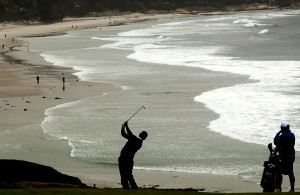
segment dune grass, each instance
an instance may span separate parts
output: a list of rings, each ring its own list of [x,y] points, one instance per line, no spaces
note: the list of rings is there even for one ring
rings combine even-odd
[[[136,195],[140,194],[145,195],[181,195],[185,194],[189,195],[200,194],[196,191],[191,191],[169,190],[154,190],[148,189],[138,190],[134,190],[112,189],[2,189],[4,190],[0,190],[0,194],[3,195],[30,195],[34,194],[34,195],[38,194],[49,195],[98,195]]]
[[[47,195],[98,195],[195,195],[201,193],[201,195],[228,195],[228,193],[217,193],[199,192],[195,191],[177,190],[160,190],[146,189],[134,190],[112,189],[1,189],[0,192],[1,195],[30,195],[34,194],[34,195],[38,194]],[[248,195],[263,194],[261,193],[234,193],[234,195]],[[290,195],[291,193],[280,193],[280,195]],[[271,194],[275,194],[273,193],[263,193],[265,195]],[[295,194],[299,195],[300,193],[293,193],[291,194]]]

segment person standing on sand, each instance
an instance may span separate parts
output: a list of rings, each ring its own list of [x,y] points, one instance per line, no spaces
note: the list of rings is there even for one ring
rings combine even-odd
[[[282,174],[287,175],[289,176],[290,184],[291,187],[290,192],[294,192],[295,177],[294,175],[293,168],[293,164],[295,160],[295,151],[294,147],[295,143],[295,138],[294,134],[290,131],[290,127],[288,123],[289,122],[282,122],[280,127],[281,129],[276,135],[274,139],[274,144],[275,144],[281,158],[281,161],[279,171],[277,178],[278,178],[276,184],[276,191],[281,192],[282,190],[281,186],[282,182]]]
[[[39,76],[37,74],[36,78],[38,84],[39,82]]]
[[[65,91],[65,77],[63,77],[62,80],[62,90]]]
[[[119,168],[121,179],[121,183],[124,189],[138,189],[138,187],[133,177],[132,172],[134,163],[133,159],[135,154],[142,146],[143,140],[145,140],[146,139],[148,135],[146,131],[142,131],[139,135],[139,137],[136,137],[130,130],[128,126],[128,122],[126,121],[122,126],[121,131],[121,135],[128,140],[127,142],[121,151],[120,156],[118,159],[119,164]]]

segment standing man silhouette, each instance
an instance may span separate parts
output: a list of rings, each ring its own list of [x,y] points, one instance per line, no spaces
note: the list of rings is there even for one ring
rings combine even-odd
[[[136,137],[130,130],[128,126],[128,122],[126,121],[122,126],[121,131],[121,135],[128,140],[127,142],[121,151],[120,157],[118,158],[119,164],[119,168],[121,179],[121,183],[124,189],[138,189],[138,187],[133,177],[132,172],[134,163],[133,159],[135,154],[142,146],[143,140],[145,140],[146,139],[148,135],[146,131],[142,131],[139,135],[139,137]]]
[[[282,174],[287,175],[289,176],[290,184],[291,187],[290,192],[294,192],[295,177],[294,175],[293,168],[293,164],[295,160],[295,151],[294,147],[295,143],[295,137],[293,133],[291,132],[289,123],[287,122],[282,122],[280,128],[281,128],[279,132],[276,135],[274,139],[274,144],[275,144],[280,156],[281,156],[281,160],[280,167],[278,175],[276,187],[276,191],[281,192],[282,190],[281,186],[282,182]]]

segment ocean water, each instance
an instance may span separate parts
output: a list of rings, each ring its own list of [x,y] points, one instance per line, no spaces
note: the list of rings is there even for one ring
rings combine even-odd
[[[42,124],[44,132],[66,141],[73,147],[70,156],[101,164],[116,166],[119,153],[125,142],[120,135],[121,124],[143,105],[147,108],[139,112],[130,122],[130,126],[136,135],[142,130],[148,130],[149,136],[140,152],[136,156],[136,169],[227,175],[238,175],[247,180],[258,182],[262,171],[262,164],[268,154],[265,149],[265,145],[272,141],[282,121],[288,121],[298,140],[300,135],[297,131],[300,124],[300,73],[300,43],[300,10],[295,10],[279,11],[242,12],[237,14],[166,19],[113,27],[103,27],[101,31],[97,28],[70,32],[66,35],[31,39],[31,49],[41,52],[44,59],[56,65],[71,67],[79,71],[75,74],[82,80],[113,84],[122,88],[118,91],[107,93],[101,96],[87,98],[47,109],[45,113],[47,115]],[[222,88],[208,87],[212,85],[216,86],[225,84],[227,79],[234,79],[233,74],[242,75],[244,79],[249,77],[249,82],[226,84]],[[203,112],[203,104],[207,109],[207,115],[213,114],[212,121],[206,118]],[[205,85],[209,90],[203,93],[199,90]],[[300,143],[296,141],[296,151],[300,150]],[[225,74],[223,80],[215,75]],[[204,69],[216,72],[203,72]],[[209,79],[210,83],[202,83]],[[213,83],[214,77],[218,78]]]

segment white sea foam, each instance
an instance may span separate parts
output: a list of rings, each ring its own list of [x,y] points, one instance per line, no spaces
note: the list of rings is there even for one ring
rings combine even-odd
[[[55,51],[45,52],[40,55],[47,61],[57,66],[70,67],[77,71],[73,74],[79,77],[80,80],[90,80],[89,76],[86,75],[88,75],[97,73],[97,71],[98,70],[98,72],[102,72],[106,70],[102,69],[97,69],[96,71],[95,68],[99,62],[98,60],[86,59],[82,59],[81,56],[71,55],[69,54],[75,51],[71,51],[67,50],[69,51]],[[94,49],[99,49],[99,47],[97,48],[93,48]],[[83,48],[82,47],[83,50],[88,48]],[[77,51],[75,52],[81,52],[79,51],[75,50]],[[89,48],[89,49],[93,49],[91,48]]]
[[[186,173],[203,174],[224,175],[236,176],[240,176],[244,178],[247,181],[252,181],[258,179],[255,177],[257,177],[255,173],[257,170],[262,170],[262,167],[254,166],[255,167],[238,166],[234,167],[230,166],[231,167],[224,166],[220,165],[222,166],[214,167],[207,167],[203,166],[199,167],[182,167],[178,166],[170,167],[149,167],[135,166],[134,169],[139,170],[156,171],[173,172]]]
[[[233,15],[227,15],[225,16],[218,17],[212,16],[207,19],[202,20],[204,21],[209,22],[221,21],[235,19],[239,16]]]
[[[133,88],[129,86],[121,86],[122,90],[128,90]]]
[[[211,109],[220,114],[220,118],[209,125],[210,129],[225,135],[242,141],[261,144],[264,144],[271,141],[274,136],[274,128],[278,128],[278,121],[285,120],[295,121],[295,125],[300,124],[296,116],[291,114],[300,108],[300,99],[287,93],[297,90],[295,87],[300,81],[295,70],[299,70],[300,62],[296,61],[247,61],[234,57],[218,55],[225,51],[231,49],[224,46],[213,46],[191,47],[183,45],[176,41],[172,44],[166,44],[162,41],[157,40],[153,42],[147,40],[149,36],[155,34],[175,36],[181,33],[186,33],[180,28],[176,29],[176,34],[169,34],[165,27],[169,25],[162,25],[160,26],[153,26],[152,29],[147,29],[131,31],[119,34],[116,45],[121,45],[135,51],[127,57],[129,58],[144,62],[156,63],[172,65],[204,68],[216,71],[221,71],[249,75],[251,79],[259,81],[255,83],[235,86],[227,88],[218,89],[211,92],[204,93],[194,98],[195,101],[201,102]],[[266,17],[265,15],[252,15],[250,20],[249,15],[245,15],[243,19],[233,20],[232,25],[241,24],[246,27],[255,26],[265,26],[257,19]],[[226,24],[206,24],[208,29],[217,25],[224,26],[230,29],[233,27]],[[136,45],[135,40],[127,36],[131,36],[138,35],[144,41],[138,40]],[[286,12],[282,15],[272,14],[268,17],[286,17]],[[224,125],[233,120],[235,121],[235,127]],[[224,16],[222,20],[234,19],[233,16],[228,17]],[[267,33],[268,29],[260,30],[260,34]],[[300,151],[300,143],[295,147]],[[125,39],[121,35],[127,35]],[[193,25],[198,25],[194,21]],[[203,32],[199,30],[199,35]],[[192,33],[198,33],[196,30]]]
[[[199,167],[177,167],[179,166],[173,167],[141,167],[137,166],[133,168],[139,170],[158,171],[173,172],[190,173],[205,174],[224,175],[237,175],[240,173],[239,170],[231,168],[225,167],[216,167],[218,168],[206,167],[208,168],[203,167],[199,168]],[[245,170],[244,168],[240,170]]]
[[[68,138],[67,142],[68,140],[68,144],[72,149],[70,153],[71,158],[72,157],[76,157],[75,150],[76,152],[76,147]]]
[[[237,20],[233,21],[233,24],[243,24],[243,26],[248,27],[261,26],[265,26],[269,24],[261,24],[260,21],[256,20],[248,19],[239,19],[241,20]]]
[[[237,58],[214,55],[226,48],[218,47],[209,47],[197,49],[197,50],[185,48],[181,51],[179,47],[172,47],[160,49],[152,45],[148,44],[134,48],[135,52],[127,57],[137,60],[154,63],[162,63],[172,65],[179,65],[204,68],[216,71],[222,71],[240,74],[245,74],[249,75],[251,79],[261,81],[257,83],[244,85],[238,85],[233,87],[218,89],[212,92],[204,93],[194,98],[194,100],[205,103],[208,107],[221,115],[218,120],[211,122],[210,127],[212,130],[233,138],[247,142],[262,144],[272,141],[274,134],[273,129],[277,127],[277,123],[283,119],[298,122],[297,117],[288,114],[295,111],[299,108],[300,103],[299,98],[285,94],[291,91],[295,91],[295,87],[300,81],[295,71],[300,67],[300,62],[296,61],[243,61]],[[228,121],[235,119],[235,127],[229,127],[225,125]],[[296,149],[300,150],[300,145],[297,143]],[[151,56],[157,56],[153,59]]]
[[[195,21],[183,21],[179,22],[172,22],[155,25],[158,26],[179,26],[186,25],[190,25]],[[151,26],[154,27],[156,26]]]
[[[266,16],[276,18],[280,18],[287,17],[296,16],[300,14],[300,10],[285,10],[287,11],[275,12],[267,13]]]
[[[150,42],[156,43],[155,42],[158,40],[155,38],[143,38],[135,37],[135,42],[132,42],[132,38],[131,37],[127,38],[122,36],[123,37],[117,38],[118,40],[119,39],[120,40],[111,44],[107,44],[102,46],[102,48],[111,48],[116,49],[131,50],[131,48],[135,45],[144,44]],[[116,38],[106,38],[102,38],[102,40],[112,41],[116,41],[116,40]]]
[[[265,30],[261,30],[258,34],[264,34],[270,31],[267,29],[263,29]]]
[[[52,54],[49,53],[51,52],[44,52],[46,53],[42,53],[41,55],[44,59],[46,61],[54,64],[55,65],[60,66],[64,66],[68,61],[65,57],[65,59],[60,58],[56,55]]]

